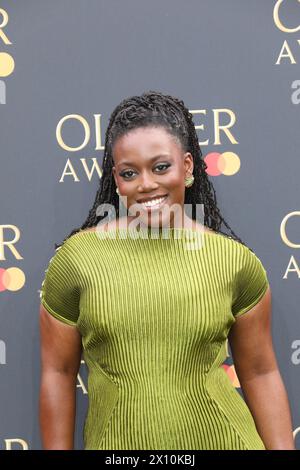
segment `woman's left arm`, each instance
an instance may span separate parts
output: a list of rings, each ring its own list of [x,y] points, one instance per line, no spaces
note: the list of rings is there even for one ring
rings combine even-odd
[[[250,310],[237,318],[230,331],[228,338],[236,372],[239,379],[244,398],[254,419],[257,429],[267,450],[295,450],[290,409],[287,394],[278,367],[272,341],[271,324],[271,291],[269,287],[260,301]]]

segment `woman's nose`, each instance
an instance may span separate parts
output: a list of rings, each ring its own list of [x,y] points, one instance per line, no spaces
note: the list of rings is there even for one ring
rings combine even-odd
[[[141,192],[148,191],[152,190],[157,188],[158,186],[157,182],[155,180],[155,176],[145,172],[144,174],[141,174],[139,182],[138,188]]]

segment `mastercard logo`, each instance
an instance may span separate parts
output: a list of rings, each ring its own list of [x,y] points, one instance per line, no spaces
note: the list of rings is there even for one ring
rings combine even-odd
[[[214,152],[207,154],[204,160],[207,166],[206,173],[211,176],[218,176],[222,174],[228,176],[230,176],[238,172],[240,167],[240,159],[237,154],[229,151],[222,153]]]
[[[6,77],[10,75],[11,75],[14,70],[15,66],[15,63],[13,57],[9,54],[5,52],[0,52],[0,77]]]
[[[232,384],[235,388],[240,388],[240,383],[237,376],[234,365],[223,364],[221,367],[224,369]]]
[[[24,286],[25,282],[25,276],[24,272],[20,269],[16,267],[12,267],[7,269],[1,268],[0,269],[0,292],[2,292],[6,290],[13,291],[17,291],[19,290]]]

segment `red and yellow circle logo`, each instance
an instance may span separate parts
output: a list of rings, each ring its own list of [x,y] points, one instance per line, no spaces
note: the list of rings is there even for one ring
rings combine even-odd
[[[204,160],[207,166],[206,171],[208,175],[213,176],[218,176],[221,174],[228,176],[230,176],[238,172],[240,167],[240,159],[236,153],[228,151],[223,153],[214,152],[207,154]]]
[[[25,282],[25,276],[24,272],[20,269],[16,267],[11,267],[7,269],[1,268],[0,269],[0,292],[2,292],[6,290],[13,291],[17,291],[19,290],[24,286]]]
[[[13,71],[15,67],[15,63],[13,57],[9,54],[5,52],[0,52],[0,77],[6,77],[10,75]]]

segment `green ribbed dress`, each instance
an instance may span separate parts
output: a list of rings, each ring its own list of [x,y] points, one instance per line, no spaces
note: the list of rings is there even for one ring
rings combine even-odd
[[[249,409],[221,366],[226,358],[226,340],[230,329],[236,318],[249,310],[262,298],[268,287],[267,273],[258,257],[240,242],[219,233],[196,231],[190,228],[172,228],[150,232],[150,228],[142,229],[139,235],[132,228],[118,228],[108,232],[82,231],[71,236],[56,251],[49,263],[40,293],[42,303],[46,310],[56,318],[70,325],[77,325],[82,337],[84,359],[88,368],[88,391],[89,405],[84,428],[85,449],[161,450],[231,449],[238,450],[265,449]]]

